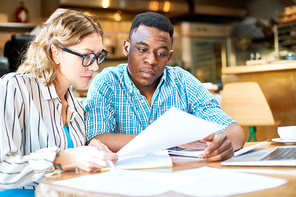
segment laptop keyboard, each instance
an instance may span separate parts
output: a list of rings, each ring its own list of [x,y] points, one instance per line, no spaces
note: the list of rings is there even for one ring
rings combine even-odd
[[[296,160],[296,147],[278,147],[265,157],[262,159],[260,160]]]

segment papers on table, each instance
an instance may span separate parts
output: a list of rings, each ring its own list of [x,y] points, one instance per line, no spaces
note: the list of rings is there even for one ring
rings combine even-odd
[[[199,157],[199,155],[203,153],[203,150],[198,149],[200,150],[183,149],[185,150],[171,151],[169,151],[169,154],[172,155],[184,156],[191,157]]]
[[[203,153],[203,150],[200,149],[196,150],[184,149],[186,150],[173,151],[169,151],[169,154],[172,155],[184,156],[191,157],[199,157],[199,155]],[[240,149],[240,150],[235,152],[234,155],[234,157],[245,153],[250,151],[254,149],[262,146],[266,144],[268,140],[261,142],[252,146],[249,146],[245,148]]]
[[[257,191],[265,189],[274,188],[287,183],[287,180],[278,178],[274,178],[260,175],[251,174],[235,172],[228,170],[224,170],[213,168],[207,167],[197,168],[198,169],[187,170],[176,172],[176,174],[186,176],[196,176],[200,178],[199,182],[192,183],[173,189],[173,191],[193,196],[226,196]]]
[[[264,145],[268,143],[267,142],[268,140],[261,142],[252,146],[249,146],[240,150],[235,152],[234,156],[238,156],[242,154],[250,151],[254,149]]]
[[[276,187],[286,183],[286,179],[273,178],[259,175],[242,173],[206,167],[203,167],[195,169],[168,173],[161,173],[141,171],[120,170],[122,176],[119,176],[112,171],[65,180],[52,182],[54,184],[64,186],[81,190],[104,193],[108,193],[131,196],[143,196],[158,195],[170,191],[181,193],[193,196],[225,196],[251,192]]]
[[[166,168],[171,167],[173,166],[172,161],[169,155],[167,150],[163,150],[165,151],[158,151],[153,153],[143,154],[145,155],[127,156],[119,157],[119,158],[115,165],[117,169],[139,169],[158,168]],[[110,168],[105,168],[101,170],[104,171],[110,170]]]
[[[157,195],[169,191],[173,188],[179,186],[198,181],[199,177],[188,177],[180,175],[176,175],[172,173],[164,173],[146,172],[138,170],[120,170],[121,175],[119,176],[111,171],[93,175],[89,175],[77,178],[60,181],[53,182],[53,184],[59,185],[82,190],[95,192],[117,194],[121,195],[134,196],[144,196]]]
[[[167,152],[155,152],[201,139],[215,132],[225,128],[225,126],[203,120],[176,108],[172,107],[143,131],[116,153],[119,155],[119,159],[115,165],[119,169],[132,169],[155,168],[172,167],[172,162]],[[110,169],[108,168],[102,170],[105,171]]]
[[[203,138],[224,128],[226,126],[206,121],[195,116],[182,111],[174,107],[172,107],[143,131],[133,139],[120,150],[118,152],[119,157],[124,156],[135,155],[139,155],[161,150],[169,148],[191,142],[202,139]]]

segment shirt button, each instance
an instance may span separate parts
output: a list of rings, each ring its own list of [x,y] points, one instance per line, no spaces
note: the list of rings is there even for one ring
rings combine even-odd
[[[144,103],[146,101],[142,100],[141,99],[141,103]]]
[[[153,123],[153,120],[150,120],[150,124]]]

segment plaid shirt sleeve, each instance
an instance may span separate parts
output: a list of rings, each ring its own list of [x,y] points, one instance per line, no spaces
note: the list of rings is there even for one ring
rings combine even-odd
[[[95,136],[104,133],[109,133],[115,130],[116,123],[115,122],[115,111],[113,107],[112,100],[114,93],[111,87],[105,82],[109,80],[105,77],[103,78],[96,76],[93,80],[88,92],[87,98],[84,102],[85,110],[85,121],[86,137],[88,141]]]

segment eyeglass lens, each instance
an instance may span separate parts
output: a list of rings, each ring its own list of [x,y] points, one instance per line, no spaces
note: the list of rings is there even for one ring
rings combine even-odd
[[[92,54],[93,53],[87,54],[85,55],[82,62],[83,66],[88,66],[92,64],[95,60],[97,57],[97,61],[98,65],[102,63],[106,57],[107,55],[108,54],[104,51],[102,52],[98,55]]]

